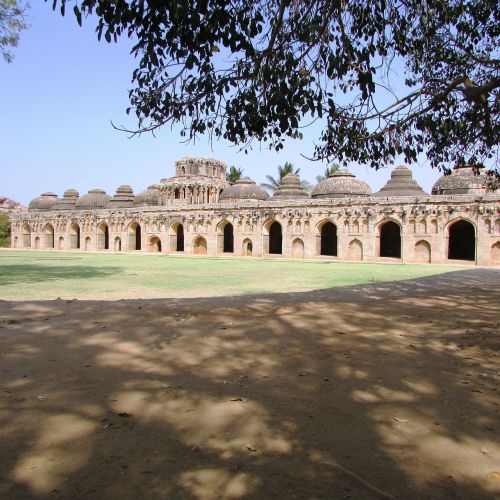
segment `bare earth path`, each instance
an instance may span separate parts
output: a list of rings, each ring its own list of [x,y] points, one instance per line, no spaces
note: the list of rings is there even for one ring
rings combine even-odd
[[[500,270],[476,269],[400,282],[346,287],[304,293],[234,298],[165,300],[12,302],[0,301],[0,497],[5,498],[302,498],[492,498],[500,494],[499,398],[500,374],[499,339]]]

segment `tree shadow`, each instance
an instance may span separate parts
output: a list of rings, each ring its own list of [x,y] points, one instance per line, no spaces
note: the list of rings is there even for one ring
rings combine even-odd
[[[2,382],[0,445],[0,494],[7,499],[49,496],[107,498],[148,496],[194,498],[491,498],[500,491],[495,478],[500,450],[495,440],[498,424],[498,351],[500,271],[475,270],[394,283],[356,286],[298,294],[213,299],[98,302],[76,301],[0,303],[1,378]]]
[[[22,265],[14,265],[2,266],[2,271],[0,274],[0,286],[49,281],[56,280],[76,280],[94,278],[101,278],[119,274],[124,272],[120,267],[102,266],[96,267],[80,265],[64,266],[51,266],[32,264],[24,264]]]

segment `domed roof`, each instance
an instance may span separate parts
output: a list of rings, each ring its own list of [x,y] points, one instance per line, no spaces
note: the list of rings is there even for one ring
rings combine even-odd
[[[134,200],[134,204],[140,206],[156,206],[160,205],[160,191],[153,186],[150,186],[145,190],[136,195]]]
[[[29,210],[48,210],[58,203],[58,199],[56,194],[52,192],[45,192],[38,197],[32,200],[29,205]]]
[[[269,198],[269,194],[263,189],[256,185],[255,181],[254,181],[248,177],[244,177],[235,182],[234,184],[229,186],[222,191],[219,197],[219,201],[232,200],[250,199],[259,200],[265,200]]]
[[[444,175],[437,180],[432,189],[432,194],[436,195],[477,194],[486,193],[488,176],[481,171],[477,174],[475,174],[473,166],[461,166],[463,167],[458,167],[449,175]]]
[[[284,199],[292,199],[309,198],[309,195],[305,191],[300,182],[299,176],[295,174],[289,173],[282,178],[281,183],[276,190],[273,195],[273,199],[279,198]]]
[[[134,195],[133,190],[130,185],[120,185],[117,189],[115,195],[111,199],[109,204],[113,207],[128,207],[133,205],[135,199]]]
[[[105,208],[109,206],[110,195],[109,197],[104,190],[100,189],[92,189],[86,194],[80,197],[76,203],[75,208],[80,209],[90,209]]]
[[[312,192],[312,198],[340,198],[358,196],[369,196],[372,192],[368,184],[358,179],[351,173],[343,169],[337,171],[316,185]]]
[[[412,177],[412,171],[407,167],[402,165],[395,168],[391,173],[391,179],[382,187],[380,191],[374,194],[374,196],[420,196],[427,195]]]
[[[70,188],[65,191],[62,199],[58,200],[58,203],[51,208],[56,210],[67,210],[75,208],[75,205],[78,199],[79,195],[78,191],[74,189]]]

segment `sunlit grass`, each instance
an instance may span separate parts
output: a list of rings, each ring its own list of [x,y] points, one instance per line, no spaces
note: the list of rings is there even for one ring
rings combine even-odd
[[[457,267],[410,264],[406,265],[396,264],[345,263],[320,260],[316,261],[296,261],[277,258],[271,259],[258,259],[227,257],[204,257],[156,255],[20,251],[9,250],[0,252],[0,298],[14,300],[43,300],[61,298],[100,299],[223,296],[305,291],[348,285],[409,279],[462,269]]]

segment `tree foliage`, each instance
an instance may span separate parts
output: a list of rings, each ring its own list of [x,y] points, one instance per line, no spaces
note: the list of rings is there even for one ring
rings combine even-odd
[[[231,165],[229,170],[230,171],[226,173],[226,180],[231,183],[235,183],[237,181],[241,178],[243,174],[243,170],[242,168],[238,168],[233,165]]]
[[[316,182],[318,183],[324,180],[332,175],[340,169],[340,165],[337,163],[332,163],[331,165],[327,166],[326,167],[323,175],[317,175],[316,178]]]
[[[13,61],[13,53],[8,49],[17,47],[19,40],[19,33],[28,27],[25,14],[28,5],[17,0],[0,0],[0,51],[5,61],[9,63]]]
[[[301,168],[294,169],[293,164],[289,162],[285,162],[283,166],[279,165],[277,169],[278,169],[278,174],[276,178],[270,175],[266,175],[267,182],[259,185],[272,193],[276,191],[281,184],[284,176],[291,173],[297,175],[299,174]]]
[[[11,224],[10,218],[7,213],[0,212],[0,247],[6,247],[10,246]]]
[[[246,147],[254,140],[268,143],[271,148],[282,150],[285,138],[301,138],[301,126],[319,119],[323,127],[314,151],[314,158],[344,162],[355,161],[377,168],[392,163],[396,156],[403,155],[408,163],[425,151],[432,166],[442,167],[451,164],[469,162],[480,165],[498,156],[500,95],[500,8],[498,0],[310,0],[188,0],[181,2],[136,0],[110,2],[106,0],[77,0],[73,10],[80,24],[83,16],[92,14],[98,17],[97,36],[110,42],[126,35],[135,42],[132,51],[139,63],[133,74],[129,112],[135,113],[139,124],[135,134],[151,131],[168,123],[183,125],[182,134],[191,139],[202,132]],[[64,13],[67,0],[53,0],[53,6]]]

